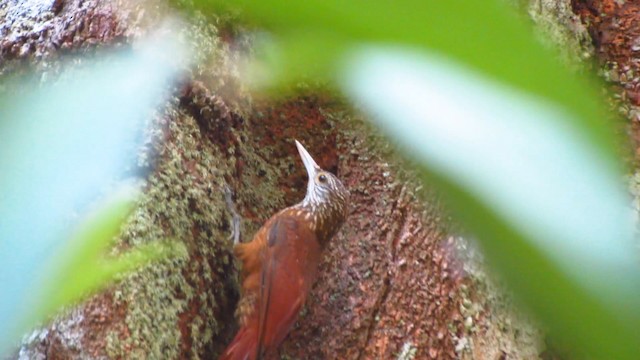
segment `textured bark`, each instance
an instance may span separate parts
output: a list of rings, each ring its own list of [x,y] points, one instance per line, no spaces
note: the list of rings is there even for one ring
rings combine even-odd
[[[629,1],[600,0],[578,1],[573,0],[572,3],[574,11],[578,14],[587,27],[592,40],[600,72],[612,91],[613,95],[610,99],[612,108],[618,111],[621,115],[629,120],[628,127],[635,153],[636,169],[640,154],[640,6],[639,2]]]
[[[332,95],[308,93],[280,101],[252,99],[237,80],[236,52],[249,46],[231,31],[221,34],[197,14],[183,30],[193,36],[200,60],[185,84],[157,117],[150,135],[155,141],[145,153],[152,161],[141,161],[142,168],[154,163],[143,198],[124,230],[120,246],[127,247],[168,237],[183,241],[189,250],[188,258],[161,262],[140,270],[26,337],[15,357],[34,359],[214,358],[237,330],[232,314],[237,298],[237,270],[231,254],[229,219],[222,190],[226,184],[234,190],[236,205],[243,218],[242,231],[245,240],[275,211],[299,201],[305,189],[306,177],[292,141],[299,139],[322,166],[338,174],[350,191],[353,198],[348,222],[325,252],[319,279],[295,328],[282,346],[281,357],[295,359],[456,359],[538,359],[545,349],[540,334],[523,315],[514,312],[509,298],[484,273],[481,257],[465,240],[455,236],[434,192],[394,155],[388,143],[367,126],[365,121]],[[152,29],[169,10],[161,6],[133,5],[126,1],[58,0],[44,4],[12,0],[1,6],[0,72],[6,75],[31,70],[54,73],[60,71],[60,56],[92,53],[95,49],[125,46]],[[573,22],[554,21],[570,34]],[[596,48],[609,43],[601,39]]]

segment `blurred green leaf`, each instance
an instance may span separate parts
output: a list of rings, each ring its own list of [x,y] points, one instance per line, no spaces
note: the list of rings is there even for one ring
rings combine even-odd
[[[275,35],[267,38],[270,49],[280,49],[276,56],[272,50],[266,59],[268,66],[263,72],[274,72],[269,85],[280,87],[310,75],[332,82],[339,81],[347,52],[355,46],[374,44],[403,45],[413,49],[430,49],[497,80],[562,105],[579,116],[587,126],[580,129],[608,156],[614,158],[615,139],[605,121],[607,117],[601,102],[592,100],[600,96],[590,79],[576,78],[558,63],[556,58],[535,39],[529,27],[521,22],[505,2],[501,0],[471,1],[437,1],[403,0],[391,2],[382,0],[363,1],[313,0],[295,3],[279,0],[194,0],[192,5],[208,14],[233,5],[242,8],[243,15]]]
[[[580,121],[554,104],[512,89],[441,57],[389,47],[355,49],[350,67],[345,68],[343,84],[349,95],[364,106],[378,125],[389,134],[398,139],[405,154],[422,164],[424,172],[435,178],[449,197],[451,207],[480,240],[489,258],[520,297],[564,344],[569,344],[597,359],[634,359],[640,351],[634,329],[640,317],[640,267],[635,252],[629,200],[622,185],[622,177],[596,147],[580,135]]]
[[[4,81],[0,89],[0,257],[0,338],[0,357],[18,341],[20,335],[59,308],[107,284],[122,271],[127,271],[167,254],[171,257],[182,252],[178,245],[171,243],[143,246],[122,257],[104,258],[104,252],[110,245],[130,207],[132,199],[108,209],[72,237],[73,231],[93,204],[141,170],[136,165],[149,119],[169,95],[178,77],[189,66],[189,53],[177,37],[175,24],[167,23],[143,40],[117,52],[102,52],[90,58],[79,57],[53,68],[59,70]]]
[[[601,294],[595,294],[581,286],[523,234],[512,226],[500,215],[461,188],[453,186],[448,178],[438,176],[428,169],[422,168],[424,178],[437,183],[446,193],[449,205],[456,215],[478,238],[491,266],[498,270],[501,278],[505,280],[519,301],[528,307],[543,324],[543,329],[553,340],[554,344],[570,349],[570,353],[578,358],[601,359],[635,359],[640,350],[635,330],[638,318],[636,311],[626,308],[613,308],[602,301]]]
[[[44,294],[37,299],[42,299],[43,303],[32,307],[41,311],[36,312],[36,319],[41,319],[53,314],[55,310],[74,303],[78,298],[101,285],[106,284],[102,276],[103,270],[102,258],[113,241],[120,232],[121,227],[135,205],[134,199],[124,199],[109,205],[85,221],[75,236],[70,239],[60,251],[60,255],[55,259],[50,270],[44,272],[45,281],[42,290]]]
[[[49,270],[44,272],[40,296],[34,297],[38,303],[30,304],[33,310],[33,317],[28,323],[34,323],[50,316],[63,307],[75,304],[80,300],[114,281],[117,277],[137,269],[154,261],[183,256],[187,253],[183,244],[177,242],[151,243],[139,246],[131,250],[113,257],[107,257],[108,251],[114,244],[114,239],[118,236],[125,221],[135,207],[135,197],[117,200],[101,209],[84,222],[78,231],[59,253],[58,257],[54,259]]]

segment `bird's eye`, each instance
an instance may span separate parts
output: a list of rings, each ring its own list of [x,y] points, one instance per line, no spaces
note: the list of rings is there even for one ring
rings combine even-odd
[[[318,177],[318,181],[323,184],[327,182],[327,176],[324,174],[320,174]]]

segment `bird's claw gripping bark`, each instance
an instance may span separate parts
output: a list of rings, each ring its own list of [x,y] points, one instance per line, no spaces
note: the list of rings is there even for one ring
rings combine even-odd
[[[224,192],[226,205],[229,212],[231,213],[232,217],[230,221],[231,230],[231,234],[228,239],[233,239],[233,245],[240,243],[241,238],[240,225],[241,221],[241,217],[238,212],[233,201],[233,192],[229,186],[225,183],[223,190]]]

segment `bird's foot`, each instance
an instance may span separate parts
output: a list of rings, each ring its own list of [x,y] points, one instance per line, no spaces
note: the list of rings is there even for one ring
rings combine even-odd
[[[232,217],[230,221],[231,230],[231,234],[228,239],[233,239],[233,245],[240,243],[241,238],[240,225],[241,221],[241,217],[238,212],[233,201],[233,192],[229,186],[225,183],[224,188],[225,201],[227,206],[228,211],[231,213]]]

